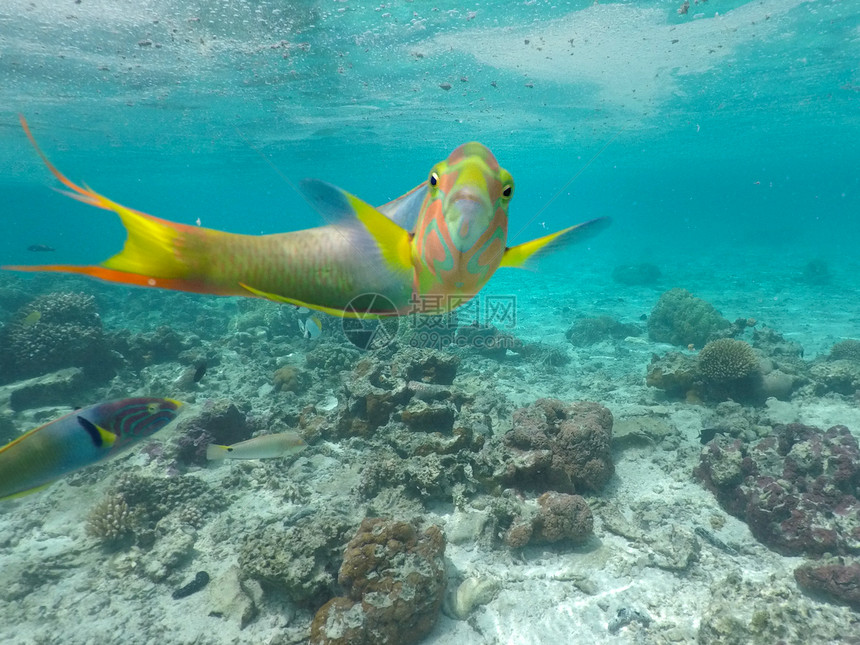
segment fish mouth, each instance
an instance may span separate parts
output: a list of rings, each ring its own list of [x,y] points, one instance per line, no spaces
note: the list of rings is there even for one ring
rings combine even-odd
[[[477,241],[486,231],[492,220],[493,213],[489,203],[478,195],[468,192],[459,192],[449,205],[447,217],[452,240],[457,250],[464,253],[473,248]]]

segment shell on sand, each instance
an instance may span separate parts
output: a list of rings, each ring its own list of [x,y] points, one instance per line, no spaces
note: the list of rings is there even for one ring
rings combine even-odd
[[[451,617],[463,620],[467,618],[477,606],[489,603],[494,599],[501,586],[498,580],[485,578],[469,577],[462,582],[446,599],[446,611]]]

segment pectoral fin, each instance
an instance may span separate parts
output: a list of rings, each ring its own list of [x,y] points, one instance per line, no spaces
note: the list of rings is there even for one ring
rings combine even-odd
[[[606,216],[588,221],[530,241],[522,244],[507,248],[504,253],[501,266],[506,267],[526,268],[530,260],[541,255],[565,247],[570,244],[583,241],[602,231],[609,225],[611,220]]]
[[[117,438],[117,435],[93,423],[81,416],[76,416],[77,420],[79,424],[88,434],[93,443],[96,447],[108,450],[112,447]]]

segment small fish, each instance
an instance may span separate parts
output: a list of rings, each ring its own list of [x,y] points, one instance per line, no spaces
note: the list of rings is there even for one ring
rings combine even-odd
[[[173,420],[182,404],[172,399],[150,398],[129,398],[97,404],[77,410],[30,431],[0,448],[0,500],[15,498],[41,490],[66,475],[110,457],[126,449],[142,438],[147,437],[161,429]]]
[[[316,339],[320,337],[322,333],[322,324],[320,318],[314,315],[312,315],[303,320],[299,320],[298,323],[299,327],[302,332],[304,338],[309,339]]]
[[[206,456],[208,460],[219,460],[227,458],[234,459],[258,459],[277,458],[295,454],[303,450],[307,445],[301,437],[295,432],[280,433],[263,435],[228,446],[212,444],[207,446]]]
[[[28,247],[27,250],[33,252],[54,252],[56,249],[47,245],[41,244],[33,244]]]
[[[21,320],[21,327],[28,328],[33,326],[38,323],[42,316],[41,311],[33,311]]]

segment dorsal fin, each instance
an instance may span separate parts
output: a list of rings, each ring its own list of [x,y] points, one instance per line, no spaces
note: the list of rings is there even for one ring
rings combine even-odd
[[[411,256],[411,234],[368,203],[349,193],[328,183],[312,179],[301,181],[301,190],[314,208],[328,221],[335,225],[351,226],[358,222],[376,245],[389,270],[396,272],[411,272],[413,268]]]

